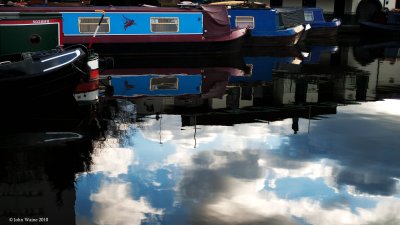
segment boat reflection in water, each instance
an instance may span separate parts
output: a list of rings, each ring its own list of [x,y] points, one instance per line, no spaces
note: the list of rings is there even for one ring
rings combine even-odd
[[[341,46],[334,52],[321,50],[320,58],[312,63],[305,63],[306,57],[297,57],[281,51],[279,57],[255,52],[246,54],[235,64],[222,60],[203,63],[195,60],[169,59],[171,66],[138,60],[127,59],[127,65],[115,58],[113,67],[105,77],[111,76],[111,80],[101,81],[105,84],[116,85],[101,96],[94,121],[107,128],[101,141],[91,137],[94,149],[87,147],[88,154],[74,154],[78,150],[46,152],[42,157],[25,150],[23,160],[37,156],[42,158],[25,166],[26,171],[37,171],[31,165],[48,165],[58,161],[44,161],[54,153],[66,160],[52,168],[62,182],[56,182],[52,176],[42,195],[55,196],[48,187],[71,186],[71,174],[75,174],[76,190],[63,189],[62,196],[68,194],[72,197],[64,201],[65,211],[62,218],[75,224],[250,224],[357,224],[355,225],[400,223],[399,181],[400,177],[399,161],[400,101],[394,97],[400,89],[391,89],[391,99],[382,99],[379,81],[389,75],[397,79],[389,70],[381,70],[378,77],[376,62],[363,66],[354,57],[352,47]],[[152,92],[150,83],[153,77],[170,78],[154,85],[169,88],[168,93]],[[18,175],[8,169],[20,164],[4,162],[5,186]],[[180,83],[181,77],[194,80],[188,87]],[[56,207],[59,211],[43,211],[49,218],[63,210]],[[58,167],[71,168],[76,168],[64,173]],[[49,169],[39,169],[41,174],[49,173]],[[12,208],[20,209],[22,205],[29,207],[28,202]],[[147,87],[146,92],[133,87]],[[75,198],[75,212],[70,200]],[[58,199],[50,200],[55,206]],[[6,154],[21,152],[16,150]],[[70,158],[77,159],[72,164]],[[6,189],[5,193],[15,193]]]
[[[161,95],[149,95],[150,91],[143,96],[123,98],[102,97],[102,101],[113,101],[114,115],[119,115],[117,130],[126,134],[118,138],[109,138],[102,154],[93,161],[99,162],[94,171],[80,176],[80,183],[87,184],[77,199],[77,205],[87,205],[91,210],[80,208],[77,220],[81,224],[87,221],[115,224],[122,221],[118,218],[127,218],[137,224],[263,224],[267,223],[288,224],[342,224],[349,220],[353,224],[382,224],[389,218],[396,222],[400,221],[396,209],[400,204],[397,194],[400,174],[397,164],[400,157],[395,147],[400,145],[396,135],[400,130],[398,126],[400,101],[396,100],[378,101],[376,70],[360,66],[353,56],[350,48],[344,47],[333,51],[319,48],[320,52],[309,52],[312,60],[303,57],[296,60],[292,56],[244,55],[243,60],[247,66],[242,76],[229,76],[225,81],[222,95],[212,97],[204,93],[205,79],[192,74],[195,86],[202,88],[175,94]],[[118,88],[126,89],[124,82],[114,88],[114,93],[122,93]],[[145,87],[150,88],[149,81],[152,76],[146,75]],[[181,69],[177,74],[189,74]],[[302,64],[292,64],[298,60],[302,60]],[[141,74],[156,74],[154,69],[150,72]]]
[[[400,57],[400,42],[392,41],[385,41],[372,44],[365,44],[361,43],[360,45],[354,47],[353,52],[356,61],[369,71],[373,71],[376,76],[370,76],[370,83],[374,83],[376,89],[375,93],[378,99],[387,98],[398,98],[400,90],[400,80],[398,71],[400,70],[400,65],[399,61]]]
[[[75,224],[75,205],[76,193],[75,188],[76,174],[90,170],[93,150],[92,140],[101,136],[92,106],[78,107],[71,94],[71,101],[54,102],[51,106],[42,104],[25,103],[25,108],[14,108],[3,105],[4,110],[0,113],[3,121],[0,131],[0,224],[22,223],[21,224],[34,223],[25,221],[25,218],[42,220],[39,224]]]
[[[187,106],[192,105],[204,104],[207,99],[214,97],[221,97],[224,93],[229,81],[229,76],[245,76],[247,66],[242,59],[234,56],[231,58],[209,58],[206,60],[199,58],[179,58],[163,57],[155,59],[151,58],[161,63],[154,65],[148,62],[141,63],[144,58],[130,58],[126,59],[116,58],[112,61],[115,68],[107,69],[102,72],[102,77],[106,79],[103,83],[111,86],[113,98],[127,98],[132,100],[136,105],[139,114],[148,114],[161,113],[168,108],[173,108],[182,104]]]

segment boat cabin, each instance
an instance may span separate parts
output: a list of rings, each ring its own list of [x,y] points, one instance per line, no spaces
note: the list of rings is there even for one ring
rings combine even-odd
[[[337,36],[339,26],[341,25],[341,20],[335,18],[330,21],[326,21],[323,12],[322,8],[315,7],[317,8],[304,8],[304,15],[305,21],[311,25],[311,28],[307,35],[307,38],[316,38],[320,39],[333,38]]]
[[[18,54],[22,52],[29,52],[53,49],[63,44],[62,37],[62,16],[58,13],[28,13],[20,12],[4,13],[0,12],[0,55]]]
[[[241,6],[229,6],[228,13],[230,17],[230,23],[232,28],[247,28],[250,35],[245,41],[245,45],[250,46],[292,46],[296,44],[300,38],[304,30],[304,26],[301,24],[297,24],[285,26],[285,25],[282,21],[281,13],[274,9],[266,8],[256,8],[239,5]]]
[[[128,97],[151,96],[171,96],[193,94],[201,94],[202,76],[201,74],[194,74],[190,75],[184,74],[136,74],[137,71],[121,70],[115,70],[105,71],[105,75],[110,76],[111,78],[111,84],[114,88],[114,97]]]
[[[192,53],[208,53],[239,52],[241,47],[242,39],[246,32],[246,28],[231,30],[227,11],[225,6],[204,5],[199,8],[155,7],[116,7],[112,6],[106,7],[95,6],[79,7],[0,7],[0,12],[45,13],[43,12],[61,13],[63,21],[63,40],[65,44],[88,44],[93,42],[96,52],[123,50],[132,53],[175,53],[179,54]]]

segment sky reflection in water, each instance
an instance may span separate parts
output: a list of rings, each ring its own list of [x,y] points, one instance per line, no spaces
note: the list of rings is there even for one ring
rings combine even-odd
[[[339,224],[400,224],[400,203],[399,186],[400,170],[398,166],[400,139],[400,100],[387,100],[337,107],[337,114],[318,120],[299,119],[299,133],[293,134],[292,119],[269,123],[240,124],[233,126],[197,126],[196,135],[193,127],[181,127],[181,117],[177,115],[163,115],[161,120],[147,118],[142,124],[132,124],[131,132],[121,146],[117,140],[111,138],[95,153],[92,172],[79,175],[77,183],[77,195],[76,206],[77,224],[215,224],[316,224],[320,225]]]

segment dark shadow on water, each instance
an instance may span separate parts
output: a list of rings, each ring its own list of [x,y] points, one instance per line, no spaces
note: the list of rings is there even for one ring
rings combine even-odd
[[[33,224],[63,224],[68,225],[75,224],[75,187],[76,175],[90,170],[92,164],[93,140],[102,138],[102,131],[96,117],[95,105],[80,106],[72,99],[58,99],[57,102],[36,103],[24,102],[3,105],[1,115],[2,123],[0,130],[0,224],[9,224],[9,218],[48,218],[47,222]],[[18,222],[18,224],[32,224],[32,222]]]

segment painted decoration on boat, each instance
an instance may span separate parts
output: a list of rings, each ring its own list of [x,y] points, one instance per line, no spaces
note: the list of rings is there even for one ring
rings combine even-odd
[[[122,15],[125,20],[124,23],[124,30],[126,31],[128,27],[133,26],[131,25],[136,25],[134,20],[126,17],[123,15]]]

